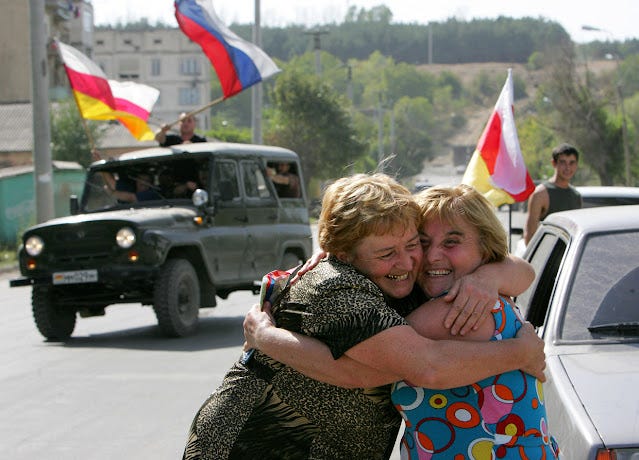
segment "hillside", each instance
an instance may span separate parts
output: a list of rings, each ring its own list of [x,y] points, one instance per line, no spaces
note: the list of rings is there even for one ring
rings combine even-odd
[[[524,64],[494,63],[467,63],[465,64],[437,64],[425,65],[418,67],[422,70],[438,74],[445,71],[453,73],[461,80],[464,86],[470,85],[482,72],[494,75],[502,75],[505,82],[508,68],[513,68],[513,78],[520,78],[524,80],[528,98],[516,101],[515,106],[515,115],[517,111],[517,107],[525,105],[529,102],[529,98],[534,97],[538,83],[544,80],[547,70],[529,71]],[[496,101],[496,98],[492,105],[483,108],[477,107],[475,113],[466,113],[467,121],[466,128],[456,136],[450,140],[450,145],[474,145],[481,134]],[[595,74],[614,71],[616,65],[615,61],[608,60],[588,61],[588,69]]]
[[[456,183],[461,177],[460,172],[463,172],[463,168],[455,168],[453,161],[452,146],[474,146],[478,141],[497,101],[496,99],[485,107],[475,107],[466,113],[467,125],[458,134],[449,140],[450,149],[446,152],[442,152],[435,158],[424,165],[423,172],[415,177],[413,181],[421,181],[435,183]],[[520,78],[524,80],[528,97],[515,102],[515,117],[517,117],[517,108],[526,105],[534,95],[539,82],[543,81],[548,70],[535,71],[531,72],[523,64],[495,63],[467,63],[465,64],[435,64],[419,66],[421,70],[438,74],[445,71],[453,73],[461,80],[464,86],[468,86],[483,72],[494,75],[502,75],[505,82],[509,66],[513,71],[513,77]],[[596,74],[615,71],[616,62],[608,60],[588,61],[588,70]]]

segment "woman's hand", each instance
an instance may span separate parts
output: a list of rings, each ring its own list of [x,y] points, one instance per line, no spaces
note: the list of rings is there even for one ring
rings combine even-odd
[[[519,330],[516,336],[516,340],[522,340],[526,349],[525,355],[527,359],[520,368],[524,372],[533,376],[542,382],[546,381],[544,370],[546,366],[543,340],[537,335],[534,328],[530,322],[525,322]]]
[[[444,321],[445,327],[450,329],[451,335],[464,335],[472,330],[477,330],[479,326],[489,315],[498,298],[498,283],[493,279],[483,276],[483,272],[478,270],[457,280],[443,299],[452,305]]]
[[[319,262],[328,256],[327,252],[320,250],[312,255],[302,266],[291,280],[290,283],[291,285],[298,281],[304,274],[311,270],[319,264]]]
[[[259,349],[259,334],[264,328],[275,327],[275,322],[270,310],[270,304],[267,300],[262,307],[258,304],[256,304],[249,310],[244,320],[243,325],[245,340],[244,347],[244,351],[254,348]]]

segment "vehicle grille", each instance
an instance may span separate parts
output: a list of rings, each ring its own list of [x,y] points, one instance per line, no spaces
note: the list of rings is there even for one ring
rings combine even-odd
[[[78,225],[50,228],[51,233],[46,237],[48,263],[58,266],[87,266],[111,259],[115,248],[115,235],[118,229],[122,227],[122,223],[96,222]]]

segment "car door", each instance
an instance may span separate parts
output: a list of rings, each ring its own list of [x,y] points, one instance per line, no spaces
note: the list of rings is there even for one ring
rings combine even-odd
[[[217,284],[232,282],[236,284],[238,280],[251,281],[256,277],[252,264],[248,263],[254,256],[248,252],[247,240],[248,234],[247,227],[248,221],[247,212],[244,200],[241,194],[238,163],[234,158],[222,159],[216,158],[212,164],[211,177],[209,189],[211,200],[215,207],[215,212],[207,228],[206,235],[203,241]]]
[[[259,279],[265,274],[277,268],[279,261],[281,249],[278,232],[279,210],[278,201],[271,186],[262,169],[258,158],[241,160],[240,164],[243,192],[245,196],[248,221],[247,226],[247,245],[253,267],[257,274]]]
[[[533,239],[526,253],[526,258],[532,265],[537,275],[529,288],[516,299],[518,305],[524,317],[534,325],[542,335],[546,317],[559,274],[560,269],[567,246],[566,239],[556,231],[541,231],[539,236]]]

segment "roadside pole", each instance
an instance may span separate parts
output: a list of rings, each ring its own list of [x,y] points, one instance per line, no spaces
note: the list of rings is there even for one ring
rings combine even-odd
[[[36,217],[37,223],[41,223],[54,217],[53,181],[50,142],[51,138],[49,112],[47,62],[47,43],[45,33],[45,0],[30,0],[31,69],[32,79],[32,113],[33,135],[33,153]]]

